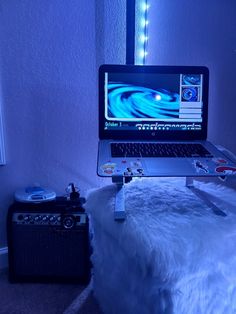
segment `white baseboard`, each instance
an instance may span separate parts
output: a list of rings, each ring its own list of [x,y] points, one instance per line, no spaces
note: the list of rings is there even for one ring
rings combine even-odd
[[[8,248],[6,247],[2,247],[4,248],[0,248],[0,270],[4,269],[8,267]]]

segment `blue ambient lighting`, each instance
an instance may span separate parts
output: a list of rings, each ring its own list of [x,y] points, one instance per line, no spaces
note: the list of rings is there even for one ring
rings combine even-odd
[[[148,54],[147,50],[148,38],[148,27],[149,23],[148,18],[148,12],[150,5],[148,4],[148,0],[142,0],[139,4],[139,14],[137,14],[138,23],[137,25],[137,29],[138,35],[137,35],[136,52],[136,63],[139,64],[145,64],[147,55]]]

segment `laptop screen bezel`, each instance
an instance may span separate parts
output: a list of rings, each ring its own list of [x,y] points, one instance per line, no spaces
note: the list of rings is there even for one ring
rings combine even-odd
[[[99,139],[140,140],[206,140],[207,136],[208,108],[209,73],[208,67],[202,66],[163,66],[141,65],[110,65],[106,64],[99,67]],[[104,91],[105,77],[105,73],[147,73],[180,74],[203,74],[203,88],[202,99],[203,103],[202,114],[202,126],[201,130],[179,130],[163,131],[159,130],[154,132],[146,130],[142,131],[130,130],[104,130],[105,120],[105,95]]]

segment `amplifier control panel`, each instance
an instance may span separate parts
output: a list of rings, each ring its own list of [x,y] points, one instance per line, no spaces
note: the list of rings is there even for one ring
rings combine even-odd
[[[13,213],[12,220],[13,223],[23,225],[46,225],[61,226],[65,228],[65,229],[69,229],[74,227],[77,226],[85,225],[86,223],[86,219],[87,215],[84,213],[61,214],[59,213],[37,213],[33,212],[33,213],[28,212],[26,213]]]

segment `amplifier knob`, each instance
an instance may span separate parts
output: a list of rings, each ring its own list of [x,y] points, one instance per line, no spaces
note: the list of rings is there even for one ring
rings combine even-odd
[[[74,225],[75,221],[73,216],[66,216],[65,218],[64,216],[63,223],[63,227],[67,229],[71,229]]]
[[[26,215],[25,217],[24,215],[24,220],[27,224],[28,223],[31,221],[31,216],[30,215]]]
[[[45,214],[42,218],[43,223],[44,222],[48,221],[48,216],[46,215]]]
[[[36,215],[34,219],[36,223],[37,222],[42,220],[42,216],[40,215]]]
[[[49,222],[52,224],[56,222],[56,216],[52,215],[54,216],[50,216],[49,218]]]

